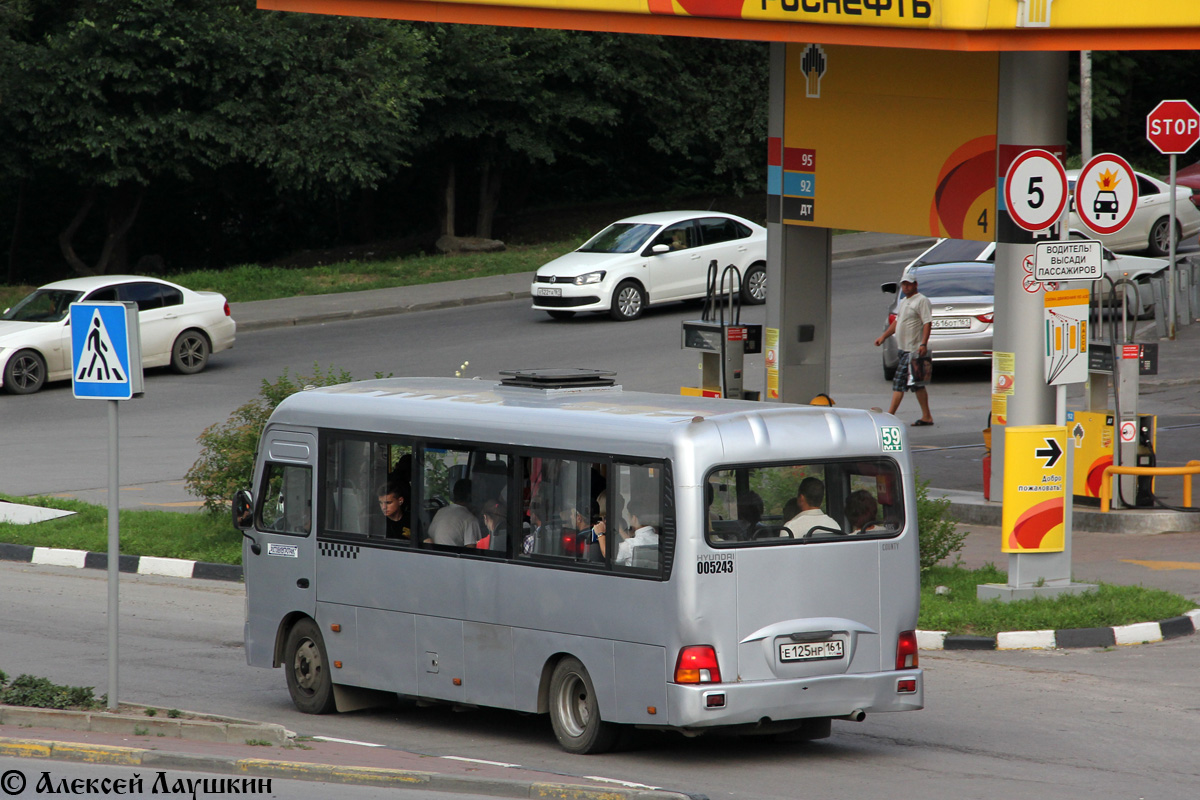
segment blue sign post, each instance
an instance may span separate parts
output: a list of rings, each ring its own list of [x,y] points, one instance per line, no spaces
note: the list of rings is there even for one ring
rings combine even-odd
[[[100,303],[75,303],[70,306],[70,321],[72,344],[72,384],[75,398],[108,400],[109,441],[108,490],[108,708],[115,711],[118,706],[119,530],[118,400],[127,400],[143,393],[143,378],[140,347],[140,332],[137,306],[131,303],[104,302]]]

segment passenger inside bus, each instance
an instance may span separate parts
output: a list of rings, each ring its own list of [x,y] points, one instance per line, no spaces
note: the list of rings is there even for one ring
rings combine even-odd
[[[556,539],[558,532],[551,518],[546,502],[540,498],[535,498],[527,510],[530,522],[529,528],[526,532],[523,541],[522,552],[528,554],[548,554],[554,552],[551,543]]]
[[[500,500],[492,500],[485,503],[482,516],[487,532],[476,544],[476,548],[497,551],[507,551],[507,508]]]
[[[411,535],[411,524],[407,499],[408,489],[393,481],[389,481],[377,488],[377,493],[380,509],[385,519],[385,537],[391,539],[409,539]]]
[[[619,545],[614,563],[619,565],[641,567],[656,567],[658,560],[658,533],[654,527],[657,522],[657,512],[649,508],[640,507],[639,501],[633,500],[628,507],[629,526],[624,530],[619,531],[622,540]]]
[[[877,530],[878,505],[874,496],[868,490],[860,489],[851,493],[847,499],[845,509],[852,535]]]
[[[739,496],[737,504],[738,518],[738,539],[746,541],[769,535],[769,529],[761,524],[764,511],[764,504],[761,496],[753,491],[748,491]]]
[[[801,481],[798,488],[797,501],[801,512],[788,521],[785,526],[794,538],[806,538],[815,533],[827,535],[843,533],[840,524],[822,511],[821,507],[825,494],[825,484],[818,478],[809,475]]]
[[[596,562],[603,561],[605,556],[607,527],[606,520],[606,493],[602,491],[596,498],[596,502],[592,504],[590,519],[582,515],[578,510],[574,511],[576,529],[580,532],[578,538],[580,554],[588,561]]]
[[[462,478],[454,483],[450,504],[438,510],[430,524],[426,543],[448,546],[473,546],[481,536],[480,522],[468,506],[471,496],[472,487],[470,479]]]

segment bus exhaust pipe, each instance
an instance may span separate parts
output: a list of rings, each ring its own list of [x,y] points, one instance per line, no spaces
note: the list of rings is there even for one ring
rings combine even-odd
[[[860,709],[855,709],[855,710],[843,716],[835,717],[837,719],[856,722],[860,722],[864,720],[866,716],[865,710]]]

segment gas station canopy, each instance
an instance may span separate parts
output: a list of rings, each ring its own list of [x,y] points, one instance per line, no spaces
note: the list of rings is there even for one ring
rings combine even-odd
[[[1193,49],[1200,45],[1200,3],[1195,0],[906,0],[258,0],[259,9],[419,21],[671,35],[695,37],[965,51],[1029,51]]]

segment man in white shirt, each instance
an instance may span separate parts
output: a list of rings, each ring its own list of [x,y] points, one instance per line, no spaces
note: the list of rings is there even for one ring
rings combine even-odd
[[[427,541],[439,545],[460,546],[473,546],[481,537],[481,528],[475,515],[467,506],[471,497],[471,480],[461,479],[454,483],[452,495],[452,504],[441,508],[435,515],[429,527]]]
[[[802,480],[799,486],[797,499],[801,511],[784,525],[792,534],[794,538],[806,538],[818,527],[817,535],[837,535],[843,532],[840,524],[821,510],[825,489],[823,482],[818,478],[810,476]]]
[[[619,533],[623,538],[619,543],[614,563],[620,565],[633,565],[634,550],[638,547],[652,547],[656,553],[659,539],[657,532],[651,523],[656,521],[656,515],[643,508],[641,516],[637,512],[637,506],[632,503],[627,508],[629,520],[629,525],[626,531]]]
[[[879,346],[891,335],[896,334],[899,353],[899,359],[893,382],[893,394],[889,414],[895,414],[901,403],[905,391],[914,391],[923,415],[911,425],[917,427],[933,425],[924,376],[918,380],[911,373],[912,359],[917,356],[924,357],[929,355],[928,343],[932,328],[932,311],[929,299],[919,293],[916,279],[910,277],[902,280],[900,285],[903,296],[899,303],[896,317],[875,341],[875,345]]]

